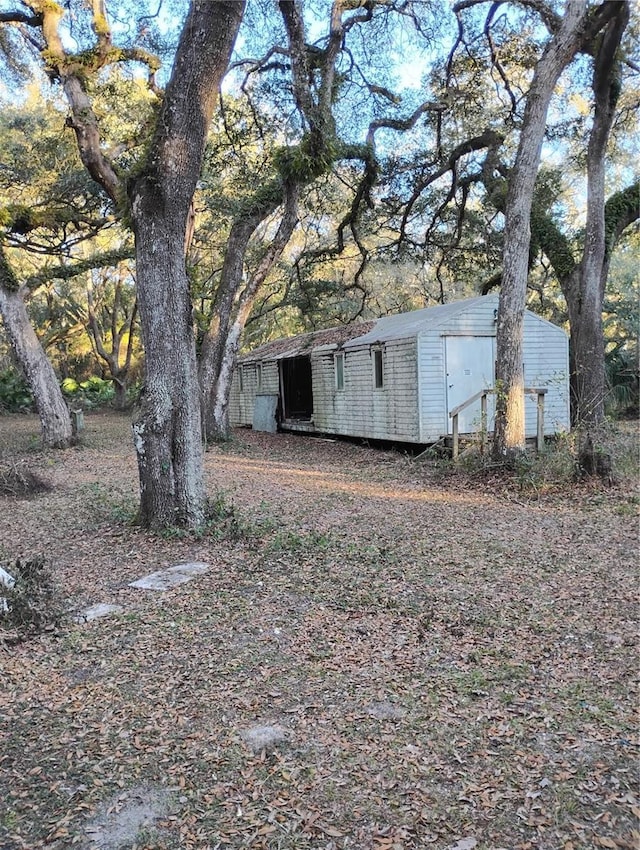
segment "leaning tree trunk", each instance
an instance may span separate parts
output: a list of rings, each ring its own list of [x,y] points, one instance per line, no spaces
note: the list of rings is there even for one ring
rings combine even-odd
[[[300,187],[294,181],[282,185],[284,208],[278,230],[242,292],[235,300],[235,311],[232,316],[233,301],[229,298],[231,293],[237,296],[248,239],[240,256],[235,256],[232,261],[228,256],[230,250],[238,251],[238,244],[230,241],[225,259],[225,268],[234,266],[239,274],[235,277],[222,275],[221,285],[229,302],[227,311],[218,310],[215,319],[205,338],[200,355],[200,379],[207,441],[219,441],[229,439],[229,429],[228,411],[233,372],[241,336],[259,290],[267,276],[287,245],[297,223],[297,206]],[[266,209],[263,218],[267,216]]]
[[[243,216],[234,222],[227,242],[220,281],[214,300],[211,321],[203,340],[199,358],[199,380],[206,441],[211,442],[228,439],[228,426],[223,422],[215,421],[214,408],[220,372],[225,356],[226,341],[232,325],[234,308],[236,304],[243,277],[245,255],[251,236],[261,221],[269,215],[278,205],[274,202],[273,209]]]
[[[18,289],[8,289],[0,284],[0,311],[8,337],[17,360],[23,370],[33,396],[41,422],[43,442],[45,446],[56,448],[65,448],[71,445],[74,439],[70,415],[53,368],[35,333],[28,316],[22,291]],[[7,268],[5,258],[0,250],[0,265],[4,274]]]
[[[583,28],[587,11],[586,0],[569,0],[559,30],[552,38],[536,66],[528,96],[515,164],[511,173],[505,213],[505,237],[502,286],[497,321],[496,418],[493,454],[498,459],[508,458],[522,451],[525,445],[524,379],[522,348],[530,240],[531,209],[534,187],[539,165],[549,103],[559,76],[575,55],[584,35]]]

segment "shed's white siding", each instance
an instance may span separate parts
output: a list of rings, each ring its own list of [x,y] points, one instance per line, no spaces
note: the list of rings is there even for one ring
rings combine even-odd
[[[545,398],[545,435],[551,435],[570,429],[569,370],[568,339],[563,330],[528,311],[525,318],[523,353],[525,387],[545,387],[548,391]],[[527,437],[536,433],[536,397],[526,396],[525,404],[526,416],[525,424]]]
[[[495,336],[496,330],[495,318],[499,296],[488,296],[457,315],[445,319],[440,325],[432,327],[418,335],[418,371],[420,378],[420,442],[428,443],[451,431],[448,413],[446,359],[446,336]],[[545,435],[552,435],[569,428],[568,367],[568,339],[562,329],[527,311],[525,315],[523,354],[525,371],[524,380],[527,387],[548,389],[545,399]],[[537,396],[527,395],[525,402],[526,419],[525,426],[527,437],[534,437],[537,432]]]
[[[383,387],[375,388],[374,381],[373,346],[344,349],[344,390],[337,390],[335,383],[335,347],[317,352],[312,357],[314,409],[313,420],[316,431],[375,439],[417,442],[419,438],[417,395],[418,391],[415,338],[404,340],[391,340],[381,346],[383,361]]]
[[[258,361],[240,364],[236,367],[233,375],[229,401],[229,420],[233,425],[242,426],[250,426],[253,422],[253,413],[256,393],[271,393],[278,394],[280,389],[279,382],[279,371],[277,361]]]

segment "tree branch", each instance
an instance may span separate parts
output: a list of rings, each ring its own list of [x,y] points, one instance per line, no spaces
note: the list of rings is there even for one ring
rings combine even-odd
[[[26,278],[24,285],[32,292],[39,287],[52,280],[67,280],[94,268],[115,266],[121,261],[134,258],[135,254],[133,247],[127,246],[116,250],[97,253],[90,257],[67,264],[62,264],[53,266],[47,265],[37,273]]]
[[[24,24],[36,28],[42,25],[43,16],[39,13],[35,13],[31,15],[15,10],[17,11],[5,12],[0,12],[0,23],[15,23]]]

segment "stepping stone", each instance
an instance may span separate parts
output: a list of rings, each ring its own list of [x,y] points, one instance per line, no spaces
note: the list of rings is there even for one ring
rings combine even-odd
[[[263,750],[272,750],[289,739],[289,731],[278,725],[262,725],[245,729],[240,732],[240,736],[254,754],[258,754]]]
[[[191,563],[179,564],[169,568],[152,573],[129,584],[130,587],[153,590],[158,590],[163,591],[184,583],[199,575],[206,573],[211,568],[208,563]]]
[[[384,721],[396,721],[404,719],[406,715],[406,711],[399,707],[388,701],[383,701],[370,704],[367,708],[367,713],[376,719]]]
[[[88,608],[74,617],[75,622],[80,623],[87,622],[117,613],[121,613],[124,609],[122,606],[114,604],[102,603],[98,603]]]
[[[14,586],[15,580],[7,571],[0,567],[0,583],[10,588]]]

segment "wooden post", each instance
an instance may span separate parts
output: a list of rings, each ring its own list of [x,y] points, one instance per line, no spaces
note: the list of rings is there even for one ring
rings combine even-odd
[[[487,430],[488,426],[487,407],[487,394],[486,392],[481,395],[481,441],[480,450],[482,455],[484,455],[486,450],[488,437]]]
[[[544,411],[546,390],[543,392],[537,392],[537,448],[538,454],[544,450]]]
[[[452,435],[453,439],[452,452],[452,458],[455,462],[458,458],[459,446],[458,419],[458,414],[457,412],[453,414],[452,423]]]
[[[71,414],[72,426],[73,434],[77,436],[84,430],[84,415],[82,409],[71,410]]]

